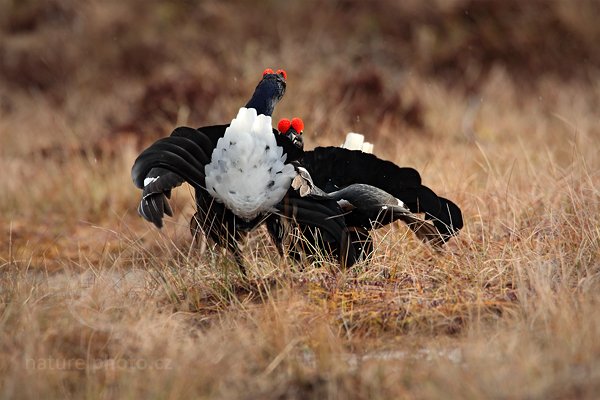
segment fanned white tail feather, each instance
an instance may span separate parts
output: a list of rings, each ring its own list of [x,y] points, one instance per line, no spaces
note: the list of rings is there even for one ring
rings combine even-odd
[[[276,204],[282,200],[290,186],[295,173],[293,166],[289,164],[284,164],[286,158],[281,147],[278,147],[272,130],[272,121],[270,116],[258,115],[255,109],[242,107],[225,132],[224,136],[219,140],[211,158],[211,162],[205,166],[206,186],[207,190],[214,198],[223,203],[234,213],[238,216],[248,220],[252,219],[262,213],[273,211]]]
[[[347,135],[342,147],[346,149],[353,150],[360,150],[366,153],[373,153],[373,144],[364,141],[364,135],[357,133],[351,132],[347,134]]]

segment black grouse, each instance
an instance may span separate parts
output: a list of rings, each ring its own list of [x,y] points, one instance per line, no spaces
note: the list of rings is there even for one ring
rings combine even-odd
[[[192,234],[196,235],[200,229],[215,243],[232,251],[239,266],[244,272],[244,265],[239,243],[244,235],[266,221],[270,225],[281,224],[280,218],[294,219],[308,226],[316,226],[335,244],[345,243],[346,228],[342,220],[331,218],[339,212],[336,201],[318,201],[302,198],[289,186],[297,173],[292,163],[302,155],[302,150],[287,137],[279,134],[271,126],[271,115],[276,104],[283,97],[286,86],[286,73],[282,70],[274,72],[268,68],[245,107],[241,108],[230,124],[218,125],[199,128],[179,127],[168,137],[158,140],[139,155],[132,168],[132,178],[137,187],[143,190],[139,211],[142,216],[160,228],[164,215],[173,215],[168,200],[171,190],[185,181],[195,188],[197,211],[190,224]]]
[[[299,173],[292,183],[302,198],[314,200],[333,200],[337,203],[347,229],[347,239],[351,244],[341,244],[337,247],[352,248],[358,259],[372,253],[373,246],[370,231],[380,227],[401,219],[422,240],[438,247],[457,234],[463,225],[462,215],[459,207],[451,201],[437,195],[430,189],[422,184],[420,174],[412,168],[403,168],[360,150],[353,150],[337,147],[318,147],[311,151],[306,151],[298,162]],[[294,142],[299,148],[303,146],[301,138],[302,132],[292,126],[285,119],[278,124],[279,131]],[[314,231],[299,223],[299,227],[309,243],[306,252],[327,250],[329,245],[323,246],[315,236]],[[372,151],[372,145],[364,142],[362,135],[351,133],[344,144]],[[296,125],[303,128],[304,124],[298,121]],[[423,219],[415,214],[424,214]]]

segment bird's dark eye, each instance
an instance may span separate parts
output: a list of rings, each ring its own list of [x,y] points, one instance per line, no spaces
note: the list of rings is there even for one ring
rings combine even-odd
[[[287,80],[287,75],[286,71],[282,69],[278,69],[276,72],[277,74],[282,76],[284,80]]]
[[[286,118],[279,120],[277,127],[278,131],[282,134],[285,134],[290,129],[291,123],[289,119],[284,119]]]
[[[291,120],[291,125],[294,130],[298,133],[300,134],[303,132],[304,126],[302,119],[296,117]]]
[[[263,73],[263,77],[268,74],[274,74],[274,73],[273,69],[268,68],[264,70]]]

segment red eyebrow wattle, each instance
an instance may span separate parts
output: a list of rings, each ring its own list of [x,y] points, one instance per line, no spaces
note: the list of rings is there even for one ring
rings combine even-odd
[[[283,118],[285,119],[281,119],[278,123],[277,128],[280,133],[288,133],[286,132],[290,129],[291,123],[289,119]]]
[[[285,79],[283,80],[287,80],[287,73],[286,71],[282,69],[279,69],[275,72],[280,75]]]
[[[291,120],[291,125],[294,130],[298,133],[301,133],[304,129],[304,124],[301,118],[296,117]]]

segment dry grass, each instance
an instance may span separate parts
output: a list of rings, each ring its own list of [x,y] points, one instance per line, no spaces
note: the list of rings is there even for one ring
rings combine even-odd
[[[149,127],[165,126],[162,136],[176,123],[195,124],[226,121],[252,89],[264,66],[288,68],[289,90],[275,117],[303,116],[307,126],[307,146],[339,143],[346,130],[363,130],[380,156],[419,169],[427,185],[457,202],[465,213],[465,230],[439,255],[420,243],[400,224],[377,233],[377,251],[370,264],[359,264],[344,272],[325,259],[303,266],[279,259],[263,231],[255,232],[248,244],[249,277],[241,277],[230,259],[212,248],[204,251],[191,245],[187,225],[192,209],[190,189],[180,188],[174,199],[176,215],[161,233],[135,215],[139,193],[130,182],[129,169],[146,136],[106,134],[108,116],[136,121],[136,105],[143,108],[143,80],[125,80],[113,97],[97,96],[81,82],[98,79],[95,65],[81,69],[66,99],[58,104],[43,92],[14,90],[10,110],[0,108],[0,220],[4,238],[0,243],[0,392],[3,398],[210,398],[594,398],[600,389],[600,167],[598,113],[600,90],[596,79],[565,82],[554,75],[536,77],[535,85],[524,85],[507,67],[495,63],[472,90],[431,75],[417,67],[359,61],[356,66],[344,65],[343,59],[359,53],[388,54],[373,44],[303,63],[313,49],[293,34],[281,33],[282,45],[268,50],[248,45],[242,53],[204,63],[195,57],[198,76],[215,76],[212,62],[219,60],[235,80],[221,79],[224,90],[201,117],[195,117],[185,99],[176,104],[175,120],[156,120]],[[208,22],[226,21],[227,7],[207,2]],[[319,20],[335,10],[326,7],[307,34],[311,40],[329,35]],[[215,43],[215,52],[239,37],[235,30],[230,41]],[[91,25],[100,30],[108,11]],[[102,62],[110,64],[109,53],[102,53]],[[362,25],[358,36],[372,32]],[[194,69],[184,62],[181,70]]]

